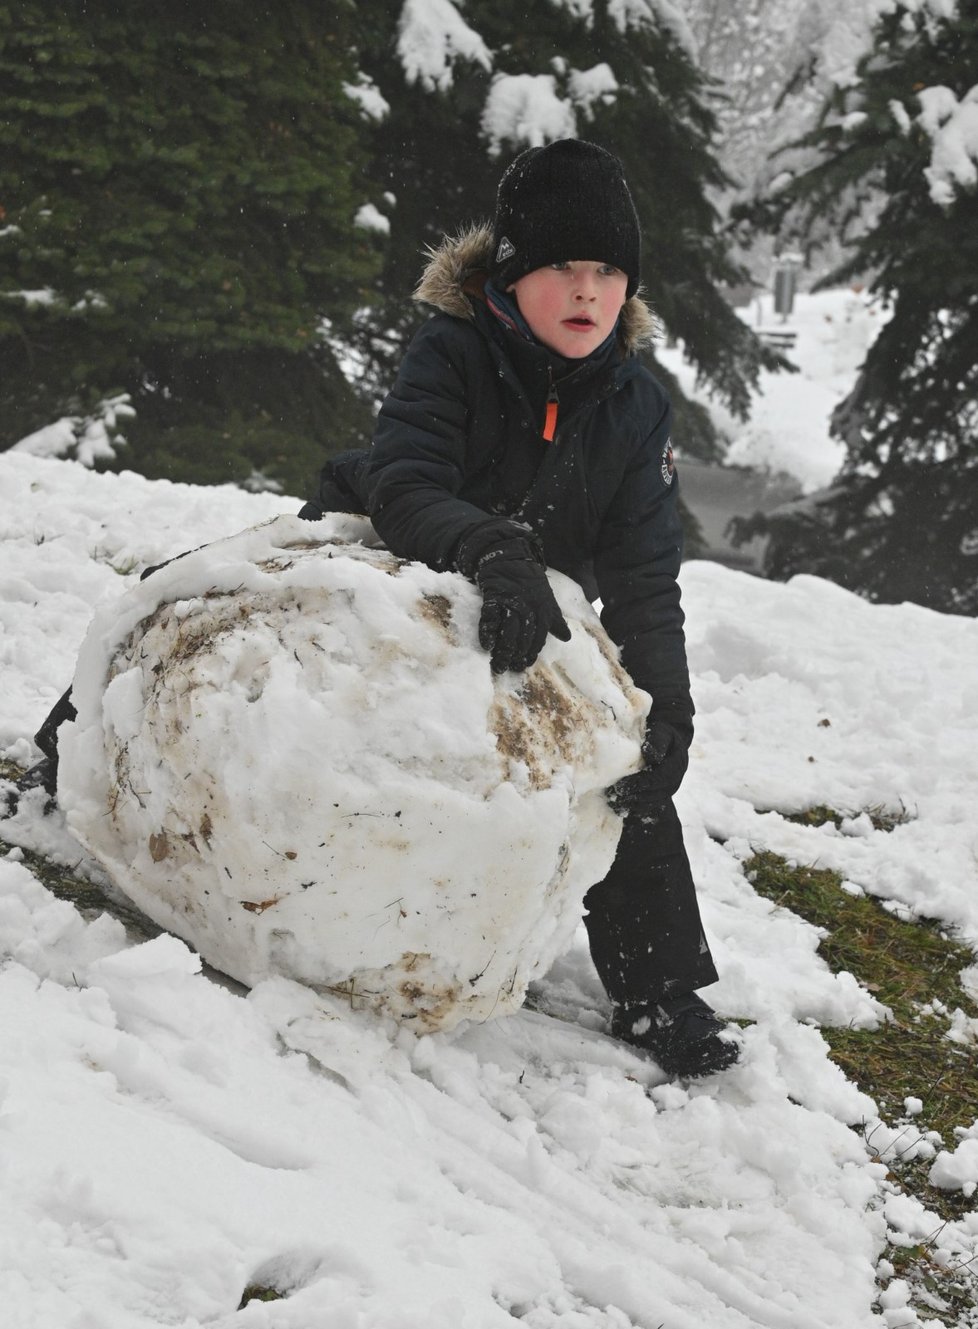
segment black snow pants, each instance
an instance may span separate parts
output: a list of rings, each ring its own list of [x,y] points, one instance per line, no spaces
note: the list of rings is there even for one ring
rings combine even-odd
[[[702,926],[691,869],[683,841],[682,827],[671,799],[652,818],[632,814],[626,817],[615,860],[607,876],[587,892],[585,921],[593,962],[603,985],[615,1005],[636,1006],[652,1004],[669,995],[682,995],[717,981],[718,977]]]

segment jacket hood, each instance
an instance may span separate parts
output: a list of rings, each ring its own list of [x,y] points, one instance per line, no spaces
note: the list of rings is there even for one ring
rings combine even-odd
[[[483,284],[489,270],[492,251],[492,228],[486,224],[477,224],[443,240],[440,245],[427,250],[428,261],[414,294],[414,299],[455,317],[473,319],[472,299],[480,297]],[[657,321],[652,311],[638,293],[625,302],[619,319],[619,340],[625,353],[630,354],[653,342],[658,331]]]

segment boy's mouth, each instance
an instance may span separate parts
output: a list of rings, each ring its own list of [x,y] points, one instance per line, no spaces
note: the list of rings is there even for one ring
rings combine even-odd
[[[564,320],[567,325],[575,328],[586,329],[595,326],[593,319],[585,315],[578,315]]]

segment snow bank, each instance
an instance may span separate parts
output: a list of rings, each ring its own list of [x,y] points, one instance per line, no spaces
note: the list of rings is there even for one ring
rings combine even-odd
[[[379,545],[366,518],[333,517],[316,524],[282,516],[174,561],[97,613],[80,654],[73,690],[79,719],[63,731],[59,794],[71,830],[147,915],[197,948],[210,964],[250,986],[275,975],[296,979],[429,1030],[518,1009],[529,980],[566,948],[580,919],[582,896],[610,867],[621,826],[603,798],[603,788],[637,766],[647,696],[633,688],[580,588],[556,574],[553,582],[574,636],[566,645],[551,639],[531,671],[494,678],[477,643],[479,593],[463,578],[397,559]]]

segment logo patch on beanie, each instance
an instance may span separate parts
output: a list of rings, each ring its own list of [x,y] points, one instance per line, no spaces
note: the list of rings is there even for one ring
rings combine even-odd
[[[501,264],[516,254],[516,246],[504,235],[500,240],[495,257],[496,264]]]
[[[661,457],[660,470],[663,482],[668,486],[672,483],[674,476],[674,459],[671,439],[667,439]]]

